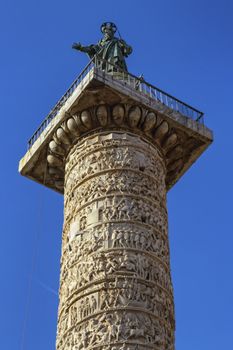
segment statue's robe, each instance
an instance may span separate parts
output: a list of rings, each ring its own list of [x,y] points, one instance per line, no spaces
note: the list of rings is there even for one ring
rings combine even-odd
[[[102,68],[103,70],[112,71],[114,70],[112,65],[111,64],[120,68],[125,71],[127,71],[127,68],[126,63],[124,57],[127,57],[132,51],[131,47],[126,44],[124,40],[116,38],[114,38],[107,40],[108,39],[103,39],[99,41],[97,45],[92,45],[91,44],[89,53],[88,53],[91,58],[95,55],[96,55],[100,58],[110,63],[110,66],[106,63],[101,63]]]

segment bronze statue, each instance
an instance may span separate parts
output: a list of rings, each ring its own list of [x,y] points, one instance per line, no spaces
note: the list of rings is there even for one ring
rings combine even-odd
[[[114,36],[117,30],[117,28],[115,24],[111,22],[106,22],[101,25],[101,32],[103,33],[103,37],[97,44],[93,44],[88,46],[82,46],[81,43],[74,43],[71,47],[75,49],[87,53],[90,58],[92,58],[96,55],[100,59],[99,64],[103,70],[114,71],[114,66],[123,70],[127,72],[127,68],[125,58],[132,53],[132,47],[130,46],[122,39]],[[107,62],[101,62],[101,60],[105,60]],[[106,64],[109,62],[111,64]]]

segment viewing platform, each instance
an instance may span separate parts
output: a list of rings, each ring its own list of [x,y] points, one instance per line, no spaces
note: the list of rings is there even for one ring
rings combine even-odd
[[[212,131],[207,128],[204,124],[204,113],[196,109],[156,87],[148,83],[142,78],[122,70],[106,61],[100,59],[95,56],[74,81],[70,87],[57,103],[28,141],[28,150],[26,154],[20,162],[19,169],[21,174],[61,192],[50,180],[46,185],[44,179],[48,149],[48,145],[51,140],[54,133],[69,117],[90,107],[91,106],[103,104],[107,101],[108,105],[113,106],[117,104],[137,103],[139,105],[156,114],[157,121],[151,130],[146,131],[146,137],[160,143],[162,147],[166,137],[175,132],[179,141],[176,145],[182,147],[182,156],[183,160],[182,167],[178,170],[174,168],[173,175],[167,177],[168,190],[200,155],[206,149],[213,139]],[[131,127],[127,120],[125,124],[117,125],[118,128],[130,131]],[[143,124],[145,121],[145,115],[140,121],[138,125],[138,133],[142,135]],[[98,125],[94,122],[92,127],[99,129],[104,126]],[[132,131],[137,133],[137,126],[134,126]],[[81,132],[85,134],[85,126]],[[167,159],[168,163],[173,159]],[[114,124],[110,127],[114,129]],[[49,177],[47,173],[45,177]]]

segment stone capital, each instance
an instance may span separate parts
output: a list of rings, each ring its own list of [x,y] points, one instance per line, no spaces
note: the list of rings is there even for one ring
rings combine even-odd
[[[22,159],[19,167],[20,173],[61,193],[64,193],[64,172],[65,160],[70,148],[82,138],[94,133],[114,131],[123,131],[141,136],[149,142],[157,146],[163,155],[166,167],[166,177],[167,191],[173,186],[212,141],[212,132],[202,124],[184,116],[159,102],[141,94],[133,89],[123,85],[104,74],[90,72],[81,85],[77,87],[73,94],[59,111],[56,117],[49,123],[47,127]]]

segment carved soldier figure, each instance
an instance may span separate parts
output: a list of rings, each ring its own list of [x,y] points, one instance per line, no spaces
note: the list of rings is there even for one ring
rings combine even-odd
[[[114,34],[116,33],[117,29],[116,25],[111,22],[106,22],[101,25],[101,32],[103,33],[103,37],[97,44],[93,44],[88,46],[82,46],[81,43],[74,43],[71,47],[75,49],[87,53],[91,60],[95,55],[99,58],[106,61],[100,63],[101,68],[106,71],[114,71],[113,65],[127,72],[127,67],[125,62],[125,58],[132,53],[132,47],[127,44],[123,39],[115,37]],[[110,65],[106,64],[109,61]]]
[[[88,346],[88,333],[90,333],[86,330],[84,328],[81,334],[81,343],[84,349]]]
[[[90,302],[90,309],[93,314],[96,310],[97,306],[97,304],[96,299],[92,294]]]

